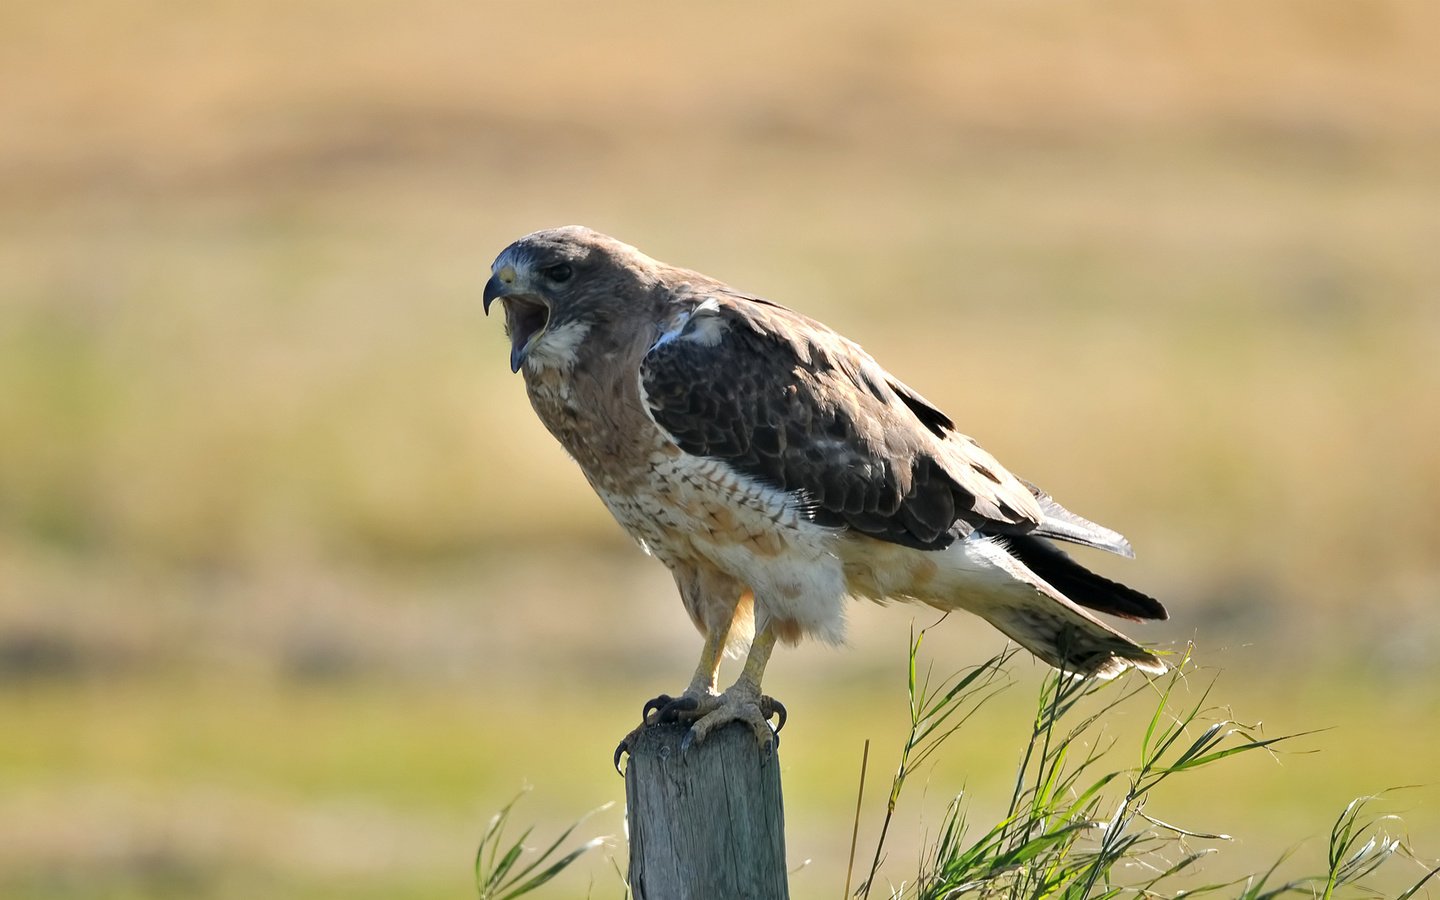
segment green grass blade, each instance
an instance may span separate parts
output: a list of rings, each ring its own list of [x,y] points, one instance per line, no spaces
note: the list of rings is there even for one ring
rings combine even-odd
[[[517,861],[524,849],[523,842],[533,829],[527,828],[519,840],[514,843],[501,858],[490,873],[483,886],[481,892],[482,897],[493,891],[503,887],[506,876]]]
[[[514,888],[497,898],[497,900],[508,900],[528,893],[545,884],[573,863],[580,857],[591,850],[603,845],[605,839],[597,837],[575,849],[559,859],[526,882]]]

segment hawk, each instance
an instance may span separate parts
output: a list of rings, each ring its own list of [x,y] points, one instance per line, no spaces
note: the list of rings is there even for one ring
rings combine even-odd
[[[688,743],[731,721],[746,723],[769,754],[786,712],[761,691],[761,679],[774,645],[810,638],[841,642],[847,598],[916,601],[938,609],[974,612],[1049,665],[1077,675],[1111,677],[1130,667],[1154,674],[1166,670],[1162,661],[1086,610],[1134,620],[1167,618],[1159,601],[1083,568],[1051,541],[1059,540],[1133,557],[1123,536],[1070,512],[1038,487],[1010,473],[927,399],[886,371],[858,345],[815,320],[699,273],[663,264],[625,243],[582,226],[537,231],[512,243],[497,257],[482,297],[486,314],[498,299],[504,308],[512,371],[521,372],[532,407],[624,529],[672,572],[684,608],[705,640],[697,670],[683,693],[647,702],[641,722],[689,721]],[[746,655],[740,677],[721,693],[717,688],[718,667],[726,650]]]

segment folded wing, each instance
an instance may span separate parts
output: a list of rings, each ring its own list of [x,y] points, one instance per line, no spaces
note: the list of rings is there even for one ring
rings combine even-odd
[[[819,323],[768,302],[715,290],[704,295],[675,321],[644,357],[639,377],[652,418],[689,454],[722,459],[744,474],[795,495],[802,509],[818,524],[852,529],[875,538],[922,549],[940,549],[978,529],[1001,534],[1031,532],[1046,520],[1042,507],[1028,487],[968,438],[953,431],[951,420],[886,372],[859,347]]]

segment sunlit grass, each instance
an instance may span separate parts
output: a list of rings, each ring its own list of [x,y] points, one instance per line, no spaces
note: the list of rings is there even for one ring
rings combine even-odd
[[[973,815],[970,791],[953,795],[913,874],[890,864],[880,876],[896,806],[915,768],[977,729],[970,719],[1011,686],[1005,671],[1015,654],[1010,647],[981,664],[935,680],[931,663],[916,667],[924,631],[911,644],[907,688],[910,719],[870,866],[855,894],[866,899],[877,889],[893,898],[1041,898],[1233,896],[1250,900],[1290,896],[1409,898],[1420,894],[1440,869],[1409,842],[1401,817],[1370,812],[1378,797],[1368,796],[1348,802],[1331,827],[1321,866],[1294,875],[1291,847],[1261,870],[1217,878],[1210,864],[1236,838],[1224,833],[1198,830],[1166,811],[1168,787],[1203,770],[1229,769],[1239,757],[1272,755],[1304,734],[1265,735],[1259,726],[1234,722],[1230,708],[1218,704],[1217,677],[1198,689],[1189,651],[1173,661],[1171,672],[1148,680],[1137,677],[1108,682],[1052,674],[1043,681],[1029,733],[1019,732],[1017,773],[1009,801],[995,823]],[[1112,729],[1111,721],[1122,708],[1149,713],[1142,729]]]

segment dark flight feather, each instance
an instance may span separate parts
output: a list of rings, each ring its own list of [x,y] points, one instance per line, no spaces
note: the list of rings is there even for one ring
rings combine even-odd
[[[1043,538],[1032,535],[1006,536],[1004,543],[1007,551],[1035,574],[1076,604],[1102,612],[1133,620],[1168,619],[1168,613],[1160,602],[1136,590],[1092,572],[1072,560],[1066,553]]]

